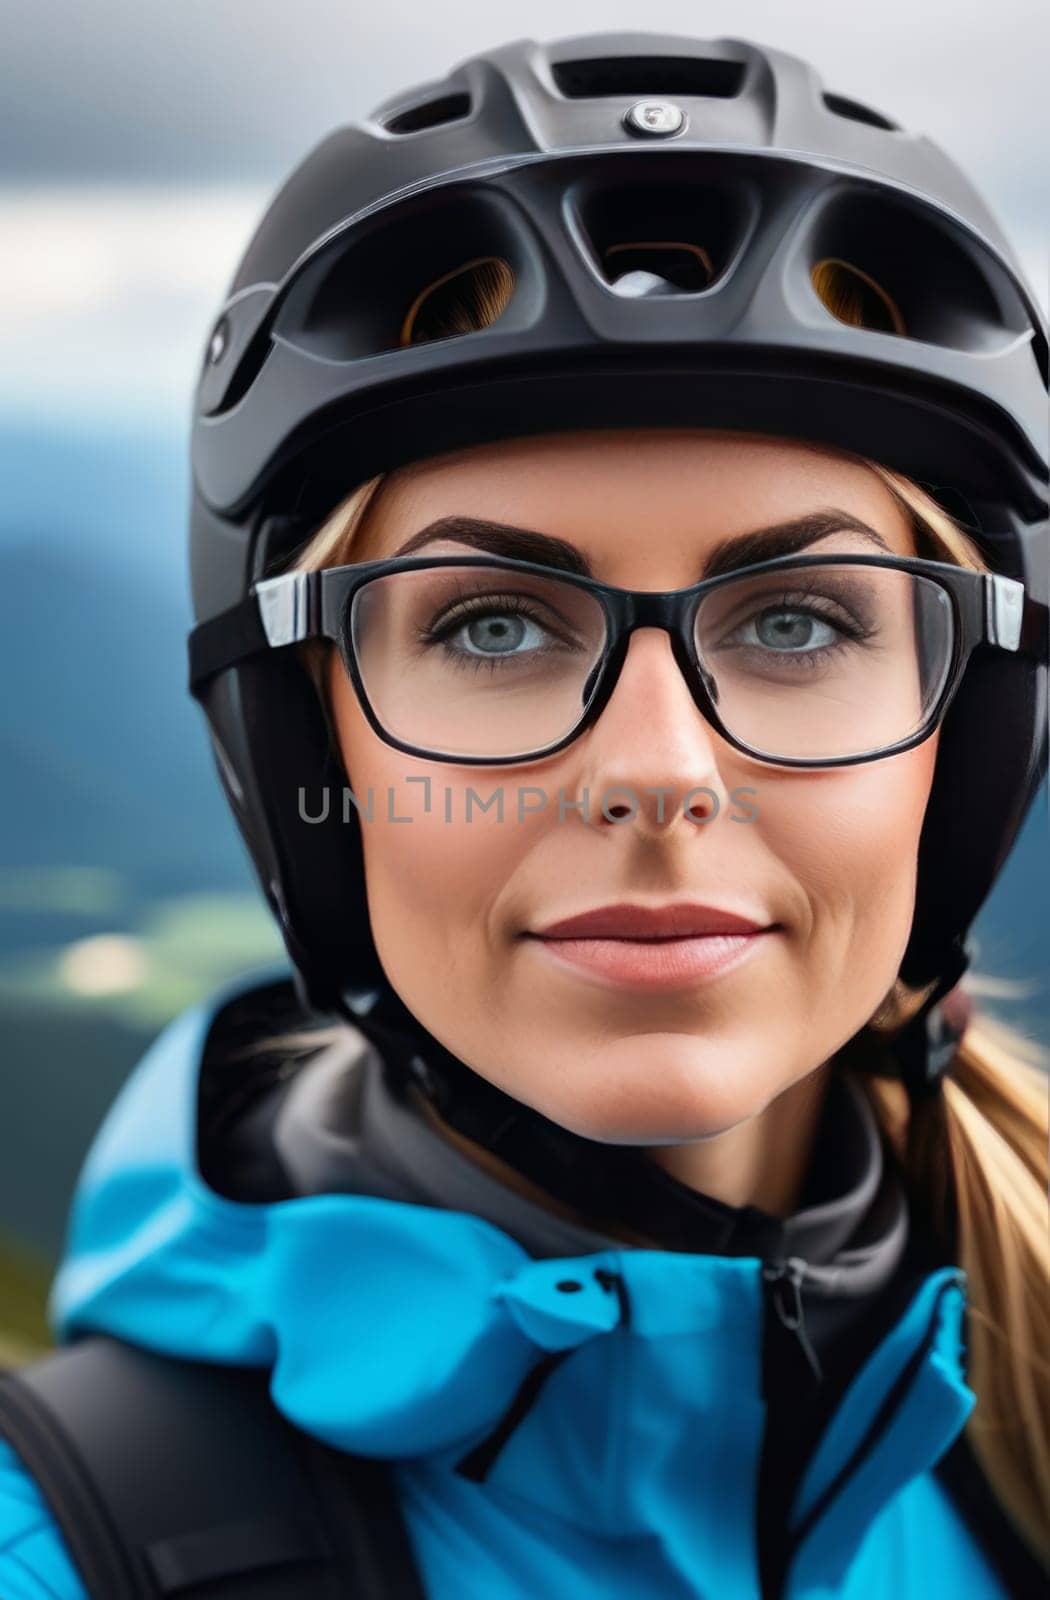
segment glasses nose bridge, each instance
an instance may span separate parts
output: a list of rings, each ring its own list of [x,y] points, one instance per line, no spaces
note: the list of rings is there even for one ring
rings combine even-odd
[[[694,600],[694,590],[680,591],[633,591],[626,597],[622,615],[623,631],[628,638],[640,627],[659,627],[670,633],[672,637],[681,631],[682,624]]]
[[[661,629],[669,635],[673,657],[689,687],[697,694],[692,678],[697,664],[688,623],[696,605],[696,591],[691,588],[684,590],[662,591],[633,591],[625,595],[620,617],[621,634],[619,655],[622,663],[633,635],[639,629],[650,627]]]
[[[606,698],[611,695],[619,681],[633,634],[640,629],[657,628],[668,634],[674,660],[695,704],[705,717],[715,722],[712,689],[708,676],[697,659],[688,624],[697,603],[695,588],[683,590],[663,591],[634,591],[623,593],[619,613],[619,642],[614,654],[616,661],[614,672],[615,683],[610,685]]]

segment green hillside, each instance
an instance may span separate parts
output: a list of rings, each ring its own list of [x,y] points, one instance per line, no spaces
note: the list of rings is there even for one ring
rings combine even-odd
[[[45,1319],[45,1304],[50,1275],[44,1263],[23,1250],[12,1245],[8,1239],[0,1237],[0,1367],[20,1363],[49,1347],[51,1342]]]
[[[83,939],[59,944],[33,943],[6,952],[0,972],[0,1005],[37,1006],[50,1011],[57,1006],[72,1015],[104,1013],[127,1024],[155,1030],[230,977],[254,966],[280,959],[284,953],[278,930],[257,892],[196,892],[160,899],[134,914],[103,916],[102,925]],[[117,894],[109,880],[100,874],[94,878],[66,869],[25,873],[26,886],[12,874],[0,875],[0,907],[17,903],[17,893],[32,894],[35,913],[60,903],[61,894],[72,886],[78,891]]]

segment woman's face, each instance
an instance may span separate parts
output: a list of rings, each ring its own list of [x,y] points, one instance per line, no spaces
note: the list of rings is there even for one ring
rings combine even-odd
[[[937,737],[893,757],[840,769],[807,770],[772,766],[740,754],[703,719],[672,656],[669,635],[648,627],[633,634],[618,684],[598,721],[563,751],[521,766],[459,766],[404,755],[372,732],[334,651],[328,683],[349,786],[363,807],[374,792],[374,818],[361,823],[370,918],[377,950],[391,984],[423,1025],[459,1058],[511,1095],[580,1135],[611,1142],[656,1145],[709,1138],[743,1123],[816,1070],[869,1019],[896,978],[913,915],[919,835],[933,775]],[[597,579],[624,588],[668,590],[695,584],[715,547],[738,536],[832,507],[870,526],[893,552],[916,554],[908,518],[882,482],[860,463],[802,444],[690,430],[621,431],[521,438],[430,459],[390,474],[373,502],[354,553],[357,560],[391,555],[427,525],[450,514],[516,525],[575,545]],[[627,969],[615,975],[603,959],[627,948],[602,940],[596,970],[535,935],[564,918],[623,902],[650,907],[690,901],[745,916],[765,930],[744,940],[723,968],[660,983]],[[872,554],[877,546],[857,532],[837,532],[807,547],[806,554]],[[501,786],[504,818],[478,805]],[[470,552],[445,538],[427,548],[435,555]],[[569,808],[588,792],[589,810]]]

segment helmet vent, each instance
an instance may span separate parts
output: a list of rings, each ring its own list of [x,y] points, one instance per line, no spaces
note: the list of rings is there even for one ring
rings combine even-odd
[[[532,324],[542,303],[534,258],[514,211],[496,193],[459,189],[415,196],[373,218],[370,227],[349,238],[334,236],[288,289],[275,329],[275,337],[328,361],[354,360],[479,333],[492,327],[494,336],[512,333]]]
[[[469,115],[471,108],[471,96],[465,92],[455,92],[394,113],[381,119],[381,126],[391,133],[399,135],[410,134],[462,119]]]
[[[875,128],[893,132],[899,131],[899,126],[877,111],[861,103],[835,93],[825,92],[822,96],[824,107],[834,115]]]
[[[825,307],[840,321],[852,326],[906,336],[907,330],[899,307],[883,286],[869,274],[852,263],[841,259],[825,258],[814,265],[810,273],[813,286]]]
[[[873,194],[869,188],[853,184],[841,187],[820,208],[805,244],[805,268],[814,294],[826,313],[854,329],[976,353],[1000,351],[1035,332],[1020,295],[990,251],[963,230],[906,201]]]
[[[590,191],[573,199],[570,215],[586,242],[591,259],[602,280],[617,294],[634,297],[697,295],[710,289],[725,271],[744,232],[744,217],[739,202],[718,188],[652,184],[641,187]]]
[[[582,59],[550,64],[555,86],[564,97],[572,99],[612,96],[623,97],[649,97],[663,95],[676,95],[709,98],[732,98],[740,93],[745,73],[745,64],[739,61],[682,57],[624,57]]]
[[[703,292],[714,280],[715,272],[710,253],[704,246],[684,241],[642,241],[613,244],[606,248],[602,263],[605,276],[618,293],[632,295]]]
[[[402,323],[399,342],[402,346],[465,334],[489,326],[501,316],[513,296],[515,279],[509,263],[500,257],[490,256],[467,262],[441,275],[415,296]]]

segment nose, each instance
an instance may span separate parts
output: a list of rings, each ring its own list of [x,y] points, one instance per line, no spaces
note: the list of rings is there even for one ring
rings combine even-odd
[[[583,770],[579,780],[589,795],[588,814],[601,825],[630,820],[647,831],[660,833],[682,819],[689,825],[712,820],[730,801],[719,763],[733,750],[702,715],[674,657],[669,636],[661,629],[646,627],[632,634],[616,687],[597,720],[579,744]]]

